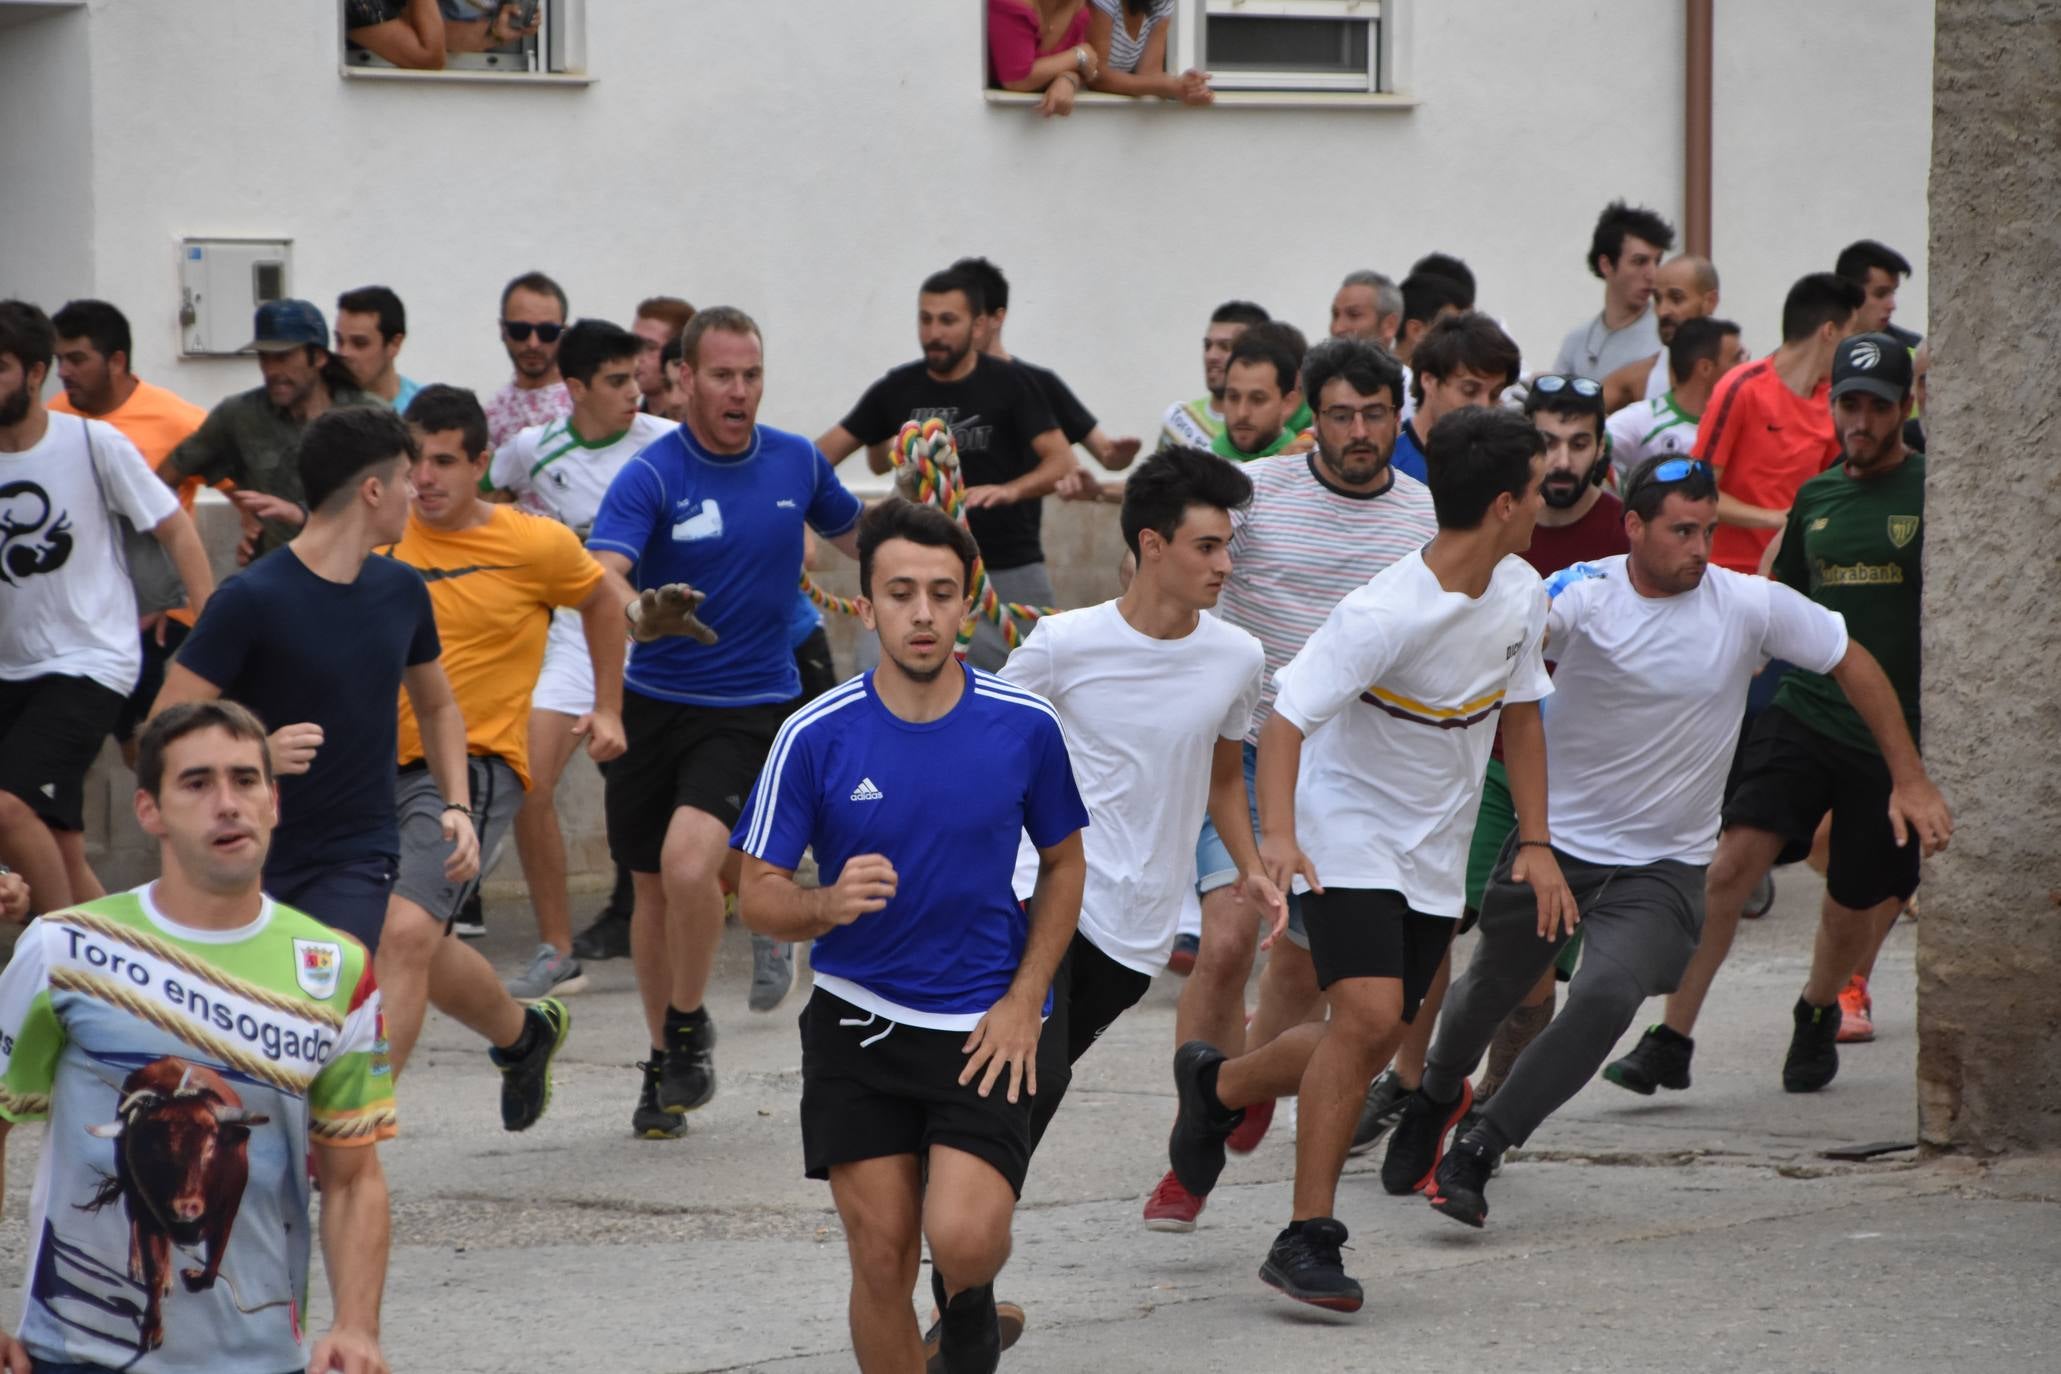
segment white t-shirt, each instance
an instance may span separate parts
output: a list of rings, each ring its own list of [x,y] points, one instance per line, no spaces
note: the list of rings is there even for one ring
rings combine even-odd
[[[1667,349],[1663,348],[1649,371],[1644,392],[1645,399],[1654,399],[1667,394],[1673,387],[1670,365],[1670,357]]]
[[[1657,455],[1688,457],[1693,454],[1698,428],[1698,418],[1687,414],[1676,403],[1671,391],[1657,398],[1635,401],[1610,415],[1605,424],[1610,443],[1610,460],[1620,483],[1646,458]]]
[[[1076,782],[1092,821],[1082,833],[1088,867],[1079,928],[1100,950],[1127,968],[1153,976],[1165,968],[1177,933],[1184,893],[1192,890],[1194,841],[1206,811],[1213,754],[1218,740],[1242,740],[1264,681],[1265,654],[1255,637],[1210,615],[1202,615],[1195,630],[1181,639],[1157,640],[1132,628],[1113,601],[1041,619],[998,676],[1050,700],[1063,723]],[[1014,889],[1021,900],[1029,898],[1038,876],[1039,856],[1026,835],[1019,850]]]
[[[1543,709],[1548,751],[1549,827],[1555,845],[1591,863],[1641,865],[1666,859],[1707,864],[1717,845],[1722,796],[1752,675],[1765,659],[1776,657],[1824,674],[1843,658],[1848,642],[1843,618],[1781,584],[1712,565],[1696,589],[1664,599],[1642,596],[1632,587],[1622,554],[1555,573],[1548,626],[1550,652],[1556,661],[1555,694]]]
[[[1500,711],[1508,704],[1541,700],[1555,689],[1541,657],[1548,605],[1538,574],[1520,556],[1503,558],[1480,599],[1445,590],[1418,552],[1412,552],[1342,600],[1278,677],[1275,711],[1306,734],[1296,798],[1297,840],[1326,888],[1399,890],[1417,913],[1458,918],[1465,907],[1465,863]]]
[[[514,493],[521,507],[562,521],[584,537],[616,472],[637,452],[677,426],[675,422],[639,412],[633,419],[630,428],[611,440],[595,444],[582,439],[572,429],[570,416],[523,429],[496,450],[487,473],[491,486]]]
[[[139,530],[150,531],[180,509],[172,491],[157,477],[130,440],[110,424],[52,412],[42,439],[22,453],[0,453],[0,680],[21,681],[55,675],[86,677],[126,697],[135,687],[142,665],[136,601],[118,540],[113,510],[127,517]]]

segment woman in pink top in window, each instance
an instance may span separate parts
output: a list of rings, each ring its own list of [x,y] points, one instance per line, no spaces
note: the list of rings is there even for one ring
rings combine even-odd
[[[1046,117],[1069,115],[1077,92],[1098,76],[1099,68],[1093,48],[1086,43],[1091,14],[1086,0],[987,0],[987,25],[991,80],[1003,90],[1044,93],[1039,112]]]

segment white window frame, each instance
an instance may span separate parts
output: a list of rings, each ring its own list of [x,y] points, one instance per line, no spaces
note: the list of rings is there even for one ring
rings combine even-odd
[[[1366,73],[1322,73],[1296,70],[1223,72],[1212,71],[1212,85],[1218,92],[1263,95],[1395,98],[1409,93],[1409,0],[1179,0],[1172,35],[1171,67],[1175,70],[1208,69],[1206,31],[1211,15],[1365,20],[1376,31],[1368,36],[1369,64]]]
[[[382,80],[445,81],[460,83],[589,84],[592,79],[587,73],[586,26],[586,0],[536,0],[542,21],[533,65],[521,64],[509,54],[487,53],[447,54],[445,67],[438,71],[403,70],[367,53],[351,53],[343,27],[341,3],[337,5],[339,69],[346,78]]]

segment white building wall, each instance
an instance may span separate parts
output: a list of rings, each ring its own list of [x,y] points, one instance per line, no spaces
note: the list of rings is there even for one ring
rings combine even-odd
[[[136,322],[138,371],[204,402],[255,384],[252,362],[177,359],[175,242],[185,234],[292,238],[295,291],[330,309],[340,288],[385,281],[407,300],[412,326],[403,369],[417,378],[495,387],[507,371],[493,328],[498,287],[515,272],[538,266],[566,284],[576,312],[626,320],[636,299],[658,291],[750,309],[769,336],[768,422],[814,433],[833,423],[873,376],[914,355],[912,294],[921,275],[962,253],[986,252],[1011,275],[1013,349],[1060,369],[1114,430],[1148,434],[1165,403],[1198,393],[1197,341],[1210,307],[1246,295],[1319,335],[1337,278],[1362,265],[1399,275],[1424,250],[1457,251],[1477,270],[1482,306],[1506,320],[1534,364],[1601,298],[1581,262],[1594,213],[1619,194],[1680,216],[1683,8],[1666,0],[1412,0],[1414,110],[1086,107],[1064,122],[982,100],[982,12],[973,0],[587,0],[588,87],[354,80],[338,75],[333,5],[315,0],[91,0],[91,106],[67,100],[71,128],[91,128],[91,156],[10,157],[48,197],[0,197],[0,281],[49,305],[84,289],[121,303]],[[1855,236],[1880,236],[1920,262],[1925,239],[1931,32],[1930,0],[1720,0],[1717,36],[1715,240],[1727,305],[1757,348],[1773,346],[1782,290]],[[0,123],[59,98],[47,85],[0,81]],[[0,72],[31,68],[15,47],[43,23],[0,31]],[[1899,318],[1924,327],[1922,265]],[[70,263],[90,221],[90,280]]]
[[[50,301],[85,292],[93,283],[91,199],[92,119],[87,12],[80,6],[43,4],[0,8],[0,297]]]

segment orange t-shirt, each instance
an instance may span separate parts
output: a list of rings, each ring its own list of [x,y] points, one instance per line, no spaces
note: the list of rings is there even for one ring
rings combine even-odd
[[[1715,468],[1720,491],[1750,505],[1783,512],[1791,507],[1801,486],[1840,459],[1842,449],[1830,415],[1828,383],[1820,382],[1809,398],[1798,397],[1776,373],[1770,357],[1734,369],[1719,381],[1703,414],[1693,456]],[[1712,561],[1718,565],[1753,575],[1776,532],[1720,523],[1713,542]]]
[[[459,532],[437,530],[412,515],[404,536],[387,554],[416,568],[428,582],[442,654],[441,663],[466,723],[468,754],[501,757],[529,785],[527,746],[531,693],[541,669],[553,608],[582,603],[603,579],[603,571],[570,528],[557,521],[497,503],[485,524]],[[420,732],[405,690],[399,697],[398,762],[404,765],[424,757]]]

